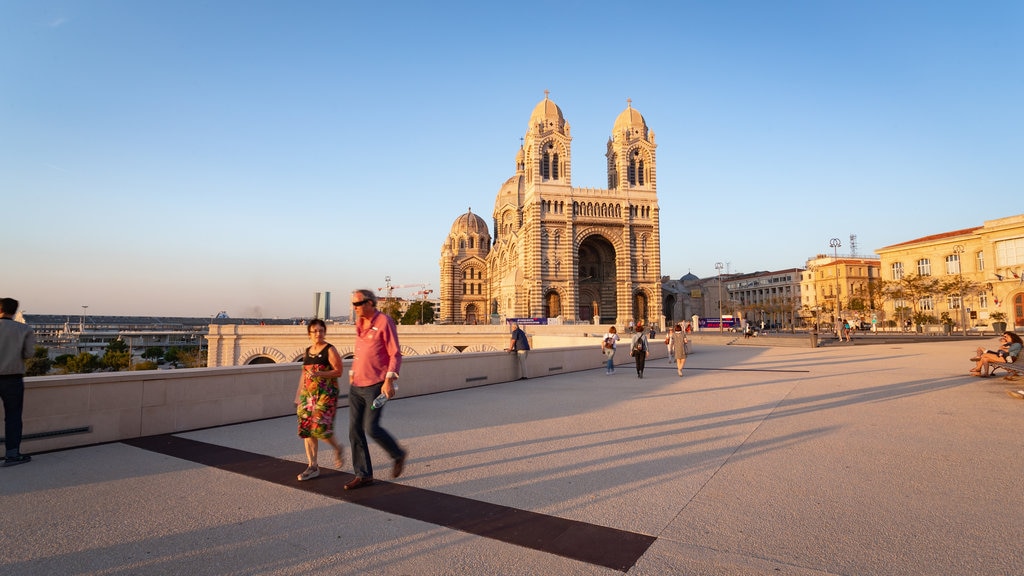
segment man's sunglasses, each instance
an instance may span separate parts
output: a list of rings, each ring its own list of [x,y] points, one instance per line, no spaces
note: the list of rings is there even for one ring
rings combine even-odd
[[[356,307],[364,305],[372,301],[369,299],[365,299],[356,302],[352,302],[351,305],[354,307]]]

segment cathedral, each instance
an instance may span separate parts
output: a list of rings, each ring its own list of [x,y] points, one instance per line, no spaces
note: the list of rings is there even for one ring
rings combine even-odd
[[[533,109],[521,147],[516,153],[515,172],[499,189],[492,214],[493,224],[490,230],[484,219],[470,210],[456,219],[440,251],[440,321],[455,324],[497,323],[509,318],[546,318],[556,322],[589,322],[624,326],[635,320],[660,323],[660,240],[656,174],[655,137],[642,116],[627,99],[627,108],[616,117],[607,146],[607,189],[572,187],[572,156],[570,126],[559,107],[546,95]]]

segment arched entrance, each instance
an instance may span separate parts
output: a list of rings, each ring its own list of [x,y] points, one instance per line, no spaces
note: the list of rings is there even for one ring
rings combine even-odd
[[[560,296],[556,290],[550,290],[545,297],[545,317],[550,318],[554,318],[559,316],[562,314],[561,309],[562,309]]]
[[[466,306],[465,313],[465,324],[479,324],[479,312],[478,307],[474,304],[470,304]]]
[[[612,244],[602,236],[592,235],[582,241],[578,250],[577,284],[579,297],[578,304],[578,318],[582,321],[592,321],[595,316],[599,316],[601,324],[615,324],[617,312],[615,250]]]
[[[642,291],[638,291],[634,293],[633,302],[633,315],[635,320],[644,320],[646,323],[650,321],[649,313],[648,298],[646,294]]]

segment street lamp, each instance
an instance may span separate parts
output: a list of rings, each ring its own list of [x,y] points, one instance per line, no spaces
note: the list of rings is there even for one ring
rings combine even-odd
[[[724,267],[723,262],[716,262],[715,267],[717,271],[718,275],[718,287],[719,321],[720,333],[725,331],[724,330],[722,312],[722,289],[721,272]]]
[[[82,305],[83,310],[82,319],[80,325],[80,332],[84,332],[85,321],[87,308],[88,308],[88,305]]]
[[[834,250],[835,275],[836,291],[836,303],[835,301],[836,314],[835,321],[838,322],[840,311],[840,302],[839,291],[840,287],[839,278],[839,265],[838,261],[837,250],[841,245],[841,241],[837,238],[831,238],[829,244]]]
[[[963,294],[964,286],[962,276],[962,256],[965,251],[965,247],[962,245],[956,245],[952,248],[957,257],[957,264],[959,279],[959,294],[958,294],[963,335],[967,337],[966,318],[966,311],[965,311]]]

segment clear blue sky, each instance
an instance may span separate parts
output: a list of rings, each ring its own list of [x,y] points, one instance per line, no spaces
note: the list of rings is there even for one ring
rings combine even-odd
[[[850,234],[857,234],[860,255],[888,245],[1024,212],[1024,1],[834,2],[830,1],[490,2],[0,1],[0,193],[2,200],[0,294],[18,298],[27,313],[96,314],[207,316],[224,309],[232,316],[309,316],[314,291],[332,291],[337,314],[353,288],[419,283],[438,289],[440,249],[455,219],[469,207],[489,221],[499,186],[514,173],[515,155],[532,109],[548,89],[573,129],[573,186],[606,187],[604,151],[614,121],[630,97],[656,134],[664,275],[712,276],[719,260],[735,273],[800,267],[837,236],[848,253]]]

